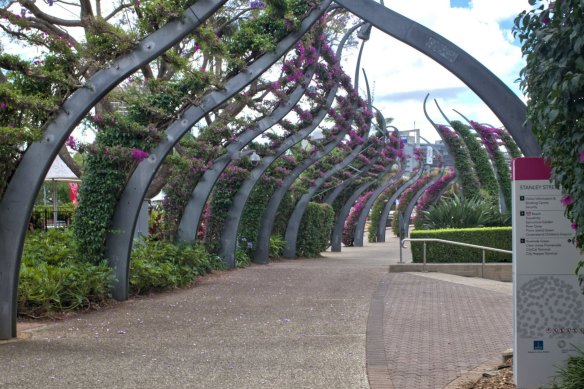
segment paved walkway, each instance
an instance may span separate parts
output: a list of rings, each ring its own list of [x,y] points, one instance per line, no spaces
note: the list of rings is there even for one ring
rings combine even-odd
[[[0,388],[138,388],[378,388],[443,388],[483,363],[500,358],[500,353],[511,346],[511,285],[439,274],[387,273],[388,264],[399,261],[398,242],[394,239],[385,244],[375,244],[360,248],[344,248],[342,253],[328,253],[321,259],[287,260],[209,276],[192,288],[128,301],[103,311],[90,313],[27,330],[22,339],[0,343]]]

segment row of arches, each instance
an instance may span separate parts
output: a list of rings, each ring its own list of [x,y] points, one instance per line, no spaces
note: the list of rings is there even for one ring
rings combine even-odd
[[[274,51],[265,53],[227,80],[222,87],[207,94],[196,104],[192,105],[165,129],[165,135],[146,159],[142,160],[131,173],[115,208],[110,230],[105,243],[105,252],[118,280],[113,291],[114,298],[127,299],[129,257],[139,212],[148,187],[165,159],[188,130],[212,111],[249,85],[291,49],[302,38],[330,7],[343,7],[371,25],[428,55],[457,76],[482,98],[507,128],[525,155],[540,155],[539,147],[525,120],[525,106],[510,90],[487,69],[459,48],[428,29],[370,0],[335,0],[325,0],[314,6],[305,16],[297,29],[279,41]],[[200,0],[186,10],[182,18],[168,23],[142,40],[134,50],[116,59],[106,68],[101,69],[63,103],[58,114],[43,126],[43,139],[29,145],[11,176],[0,202],[0,340],[16,336],[16,299],[20,261],[26,230],[36,195],[53,160],[76,126],[107,93],[142,66],[156,58],[197,28],[224,4],[226,0]],[[302,196],[290,218],[286,233],[287,247],[286,256],[293,257],[298,229],[306,205],[325,181],[356,158],[366,146],[359,137],[366,133],[371,122],[370,104],[355,97],[344,104],[353,117],[335,134],[335,138],[299,164],[284,180],[280,193],[274,195],[261,223],[260,237],[269,236],[279,197],[304,170],[330,153],[349,132],[354,121],[364,132],[353,134],[351,151],[341,159]],[[299,86],[287,96],[287,103],[280,105],[266,120],[247,130],[227,146],[225,151],[203,175],[202,185],[197,185],[185,213],[189,215],[179,227],[179,239],[190,240],[194,235],[205,204],[219,176],[235,155],[243,151],[248,143],[296,106],[295,100],[307,93],[307,83]],[[221,255],[228,265],[233,266],[235,239],[246,200],[272,161],[309,135],[324,117],[336,97],[337,85],[327,91],[325,101],[306,126],[284,140],[269,158],[264,158],[251,172],[251,176],[238,192],[222,235]],[[398,172],[379,186],[366,208],[371,208],[375,197],[396,182],[402,172]],[[333,249],[339,249],[340,216],[335,225],[332,239]],[[307,61],[303,70],[307,79],[316,71],[314,62]],[[362,243],[364,216],[358,221],[357,244]],[[260,244],[256,260],[265,263],[265,244]],[[341,212],[347,215],[351,202],[347,201]],[[338,84],[347,87],[350,82],[346,76]],[[406,182],[393,195],[407,188]],[[368,187],[361,187],[356,193],[365,191]],[[333,194],[326,202],[334,202]],[[382,151],[385,142],[377,148]]]

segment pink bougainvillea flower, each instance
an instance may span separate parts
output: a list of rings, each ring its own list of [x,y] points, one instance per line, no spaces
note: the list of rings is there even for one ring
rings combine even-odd
[[[139,149],[133,149],[131,152],[131,154],[132,158],[138,162],[140,162],[148,157],[149,155],[147,152]]]
[[[69,136],[66,142],[66,145],[72,149],[74,150],[78,150],[78,145],[76,141],[73,136]]]
[[[571,195],[567,195],[561,199],[561,203],[563,206],[567,206],[573,203],[574,200],[572,196]]]
[[[579,154],[579,161],[580,163],[584,163],[584,151],[580,151]]]
[[[578,225],[577,223],[573,223],[572,222],[571,227],[573,230],[577,230],[578,226]]]

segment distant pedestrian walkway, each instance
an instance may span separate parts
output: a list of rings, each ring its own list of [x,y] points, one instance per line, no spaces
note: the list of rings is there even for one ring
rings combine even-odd
[[[85,314],[27,331],[28,338],[0,343],[0,388],[167,388],[369,388],[384,383],[397,388],[439,388],[498,355],[511,345],[511,307],[510,284],[435,274],[387,273],[388,264],[399,261],[398,240],[390,239],[388,243],[367,245],[363,248],[344,248],[342,253],[326,253],[324,258],[278,261],[273,264],[211,275],[192,288],[124,302],[102,311]]]

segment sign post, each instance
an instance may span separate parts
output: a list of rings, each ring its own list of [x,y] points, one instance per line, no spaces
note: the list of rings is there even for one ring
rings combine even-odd
[[[512,162],[513,188],[513,262],[514,380],[519,389],[551,387],[553,379],[570,355],[577,354],[577,348],[584,348],[584,298],[575,269],[582,256],[574,241],[575,234],[570,222],[564,215],[564,207],[561,202],[563,195],[550,181],[551,170],[542,158],[516,158]]]

